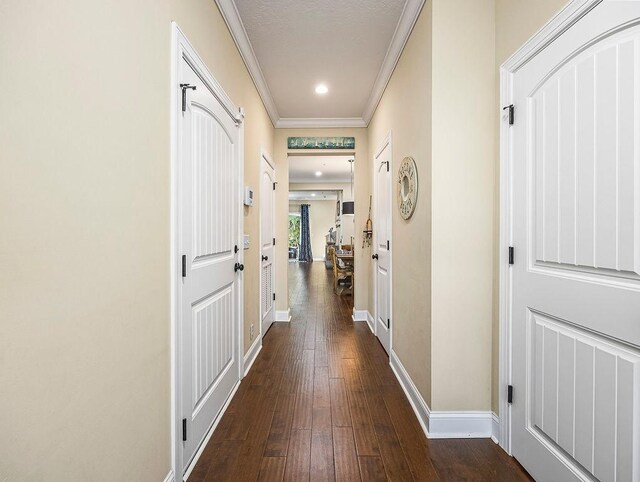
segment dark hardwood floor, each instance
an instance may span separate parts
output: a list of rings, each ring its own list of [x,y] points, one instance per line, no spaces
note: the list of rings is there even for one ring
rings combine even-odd
[[[351,297],[337,297],[332,290],[332,272],[324,268],[324,263],[289,264],[289,289],[292,323],[275,323],[264,338],[262,350],[249,373],[244,379],[189,478],[189,482],[204,481],[385,481],[498,481],[531,480],[518,464],[489,439],[427,440],[408,402],[389,365],[387,356],[365,322],[353,322],[351,316]]]

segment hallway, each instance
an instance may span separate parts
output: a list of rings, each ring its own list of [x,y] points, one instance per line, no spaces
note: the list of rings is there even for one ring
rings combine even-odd
[[[457,480],[490,481],[530,480],[518,465],[489,439],[427,440],[407,400],[388,363],[388,358],[366,323],[351,321],[351,297],[337,297],[332,290],[332,271],[326,270],[322,262],[289,264],[289,284],[292,313],[291,323],[275,323],[265,337],[262,351],[248,374],[244,379],[188,480],[193,481],[299,481],[310,480],[364,481]]]

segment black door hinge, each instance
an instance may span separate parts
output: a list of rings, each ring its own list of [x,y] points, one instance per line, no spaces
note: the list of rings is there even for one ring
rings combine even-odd
[[[237,245],[235,245],[234,248],[234,253],[238,253],[239,249]]]
[[[187,420],[188,419],[184,418],[182,420],[182,441],[185,442],[187,441]]]
[[[186,91],[187,89],[196,90],[196,86],[193,86],[189,84],[180,84],[180,87],[182,91],[182,112],[186,112]]]
[[[512,104],[509,105],[503,108],[503,112],[504,110],[508,110],[508,115],[509,125],[513,125],[514,123],[515,118],[514,113],[514,105]]]
[[[387,327],[390,328],[390,318],[388,318],[387,323]]]
[[[182,255],[182,277],[185,278],[187,274],[186,275],[187,267],[187,262],[186,255]]]
[[[391,241],[387,240],[387,250],[390,250],[390,242]]]
[[[273,298],[274,302],[276,299],[276,295],[277,294],[273,293]]]
[[[390,170],[390,161],[386,161],[386,169],[388,173]]]
[[[276,239],[274,236],[273,241],[273,246],[277,245],[276,244]]]
[[[512,385],[508,385],[507,396],[507,400],[509,404],[512,404],[513,402],[513,387]]]
[[[514,247],[510,246],[508,252],[508,261],[509,265],[513,265],[514,263]]]
[[[276,182],[273,182],[273,190],[276,190]]]

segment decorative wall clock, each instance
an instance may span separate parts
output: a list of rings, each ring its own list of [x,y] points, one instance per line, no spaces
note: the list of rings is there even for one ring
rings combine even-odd
[[[401,162],[398,173],[398,185],[397,190],[398,196],[398,202],[400,213],[403,219],[408,220],[412,215],[416,206],[418,190],[418,182],[417,167],[413,158],[409,157],[405,157]]]

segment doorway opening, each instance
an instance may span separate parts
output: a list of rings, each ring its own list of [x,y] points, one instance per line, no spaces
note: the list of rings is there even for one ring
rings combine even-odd
[[[341,153],[339,154],[289,155],[289,228],[288,237],[289,247],[288,254],[290,264],[297,265],[321,263],[327,271],[329,281],[335,294],[349,299],[349,303],[353,305],[354,279],[354,243],[355,235],[354,212],[354,191],[355,155]]]

